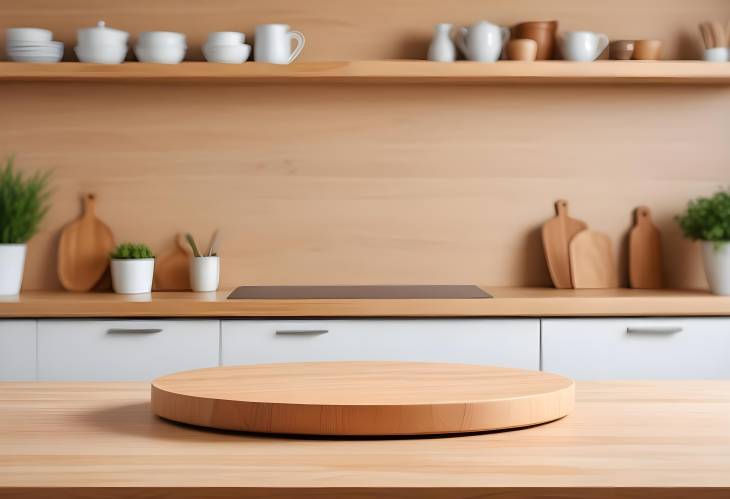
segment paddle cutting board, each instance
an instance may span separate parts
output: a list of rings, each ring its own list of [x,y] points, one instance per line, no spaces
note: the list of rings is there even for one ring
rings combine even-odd
[[[101,278],[109,265],[109,254],[114,248],[114,238],[110,228],[95,216],[96,200],[94,194],[87,194],[82,198],[83,212],[80,218],[70,223],[62,229],[59,243],[57,269],[59,279],[63,287],[70,291],[83,292],[91,290]]]
[[[154,284],[154,289],[160,291],[182,291],[191,289],[189,269],[190,261],[190,255],[187,251],[187,247],[182,234],[178,234],[175,239],[173,248],[156,259],[155,265]]]
[[[604,234],[588,230],[584,230],[573,237],[569,246],[570,268],[572,285],[576,289],[595,289],[618,288],[618,274],[611,243],[610,238]]]
[[[248,365],[201,369],[163,376],[152,383],[151,404],[153,412],[161,417],[180,422],[221,429],[282,434],[342,435],[412,435],[471,432],[522,427],[559,419],[571,411],[574,401],[574,382],[562,376],[530,370],[459,364],[402,362],[312,362],[308,363]]]
[[[558,200],[555,204],[555,210],[556,216],[544,224],[542,228],[542,240],[547,264],[552,281],[556,288],[565,289],[572,287],[569,256],[569,243],[576,234],[587,229],[587,225],[582,221],[568,217],[568,203],[564,200]]]
[[[641,206],[635,210],[635,222],[629,236],[629,280],[631,288],[644,289],[658,289],[663,287],[662,258],[661,238],[660,233],[652,221],[649,207]]]

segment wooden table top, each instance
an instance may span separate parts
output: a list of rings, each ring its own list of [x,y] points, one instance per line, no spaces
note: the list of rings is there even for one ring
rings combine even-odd
[[[151,415],[148,383],[0,383],[0,497],[76,497],[82,492],[94,498],[92,487],[103,487],[104,499],[120,497],[190,498],[195,497],[287,497],[301,491],[312,491],[312,496],[341,497],[360,490],[358,497],[474,497],[481,492],[505,498],[530,497],[628,497],[697,498],[730,496],[730,381],[578,382],[576,407],[568,417],[552,423],[520,430],[442,438],[360,439],[285,438],[205,430],[167,422]]]
[[[479,285],[493,295],[494,299],[334,299],[284,300],[276,299],[254,300],[250,299],[226,300],[230,290],[207,293],[179,292],[157,292],[146,295],[119,295],[112,293],[73,293],[58,291],[38,291],[24,292],[18,297],[0,297],[0,318],[39,317],[508,317],[601,316],[730,316],[730,297],[717,296],[701,291],[616,289],[612,290],[560,290],[552,288],[510,288]]]

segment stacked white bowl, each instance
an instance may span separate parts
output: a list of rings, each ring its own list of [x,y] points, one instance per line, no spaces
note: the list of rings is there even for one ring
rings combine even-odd
[[[209,34],[206,42],[203,47],[203,54],[208,62],[235,64],[239,64],[245,62],[249,57],[252,46],[245,44],[245,34],[238,32],[214,32]]]
[[[77,32],[77,45],[75,48],[75,52],[80,62],[106,64],[119,64],[125,59],[128,49],[127,43],[129,35],[127,32],[106,27],[104,21],[99,21],[96,27],[79,29]]]
[[[141,32],[134,48],[137,59],[141,62],[167,64],[176,64],[181,62],[184,58],[187,48],[185,35],[181,33],[161,31]]]
[[[12,61],[19,62],[52,63],[60,61],[63,56],[63,42],[53,41],[53,33],[48,30],[36,28],[9,28],[6,33],[6,51],[8,56]]]

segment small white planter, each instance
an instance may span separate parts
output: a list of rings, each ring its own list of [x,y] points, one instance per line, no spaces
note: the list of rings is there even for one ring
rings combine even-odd
[[[0,244],[0,295],[16,295],[20,293],[22,281],[27,244]]]
[[[718,242],[702,241],[702,249],[705,273],[711,290],[714,294],[721,295],[730,295],[730,242]]]
[[[202,257],[193,257],[190,261],[190,280],[192,290],[198,292],[208,292],[218,290],[220,269],[219,256],[204,256]]]
[[[112,285],[115,292],[121,294],[131,294],[150,293],[152,288],[154,269],[154,258],[146,259],[111,259],[111,266]]]

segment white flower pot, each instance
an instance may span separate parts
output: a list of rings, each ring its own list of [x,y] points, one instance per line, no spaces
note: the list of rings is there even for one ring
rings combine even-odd
[[[0,244],[0,295],[15,295],[20,294],[27,244]]]
[[[205,256],[203,257],[192,257],[190,261],[190,280],[192,290],[198,292],[208,292],[218,290],[220,268],[218,256]]]
[[[702,249],[705,272],[711,290],[714,294],[721,295],[730,295],[730,242],[720,242],[702,241]]]
[[[154,269],[154,258],[146,259],[111,259],[111,266],[112,285],[115,292],[121,294],[131,294],[150,293],[152,288]]]

